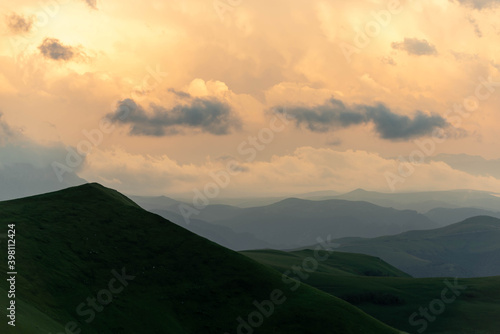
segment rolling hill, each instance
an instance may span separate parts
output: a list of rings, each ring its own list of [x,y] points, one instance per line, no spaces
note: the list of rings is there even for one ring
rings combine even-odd
[[[338,252],[332,252],[327,260],[321,262],[318,266],[317,272],[331,274],[337,276],[356,276],[411,277],[410,275],[392,266],[378,258],[362,254]],[[268,265],[281,272],[288,270],[294,265],[298,263],[302,263],[306,259],[314,257],[314,251],[309,249],[305,249],[298,251],[290,251],[290,252],[275,250],[262,250],[242,251],[240,253],[253,259],[263,264]]]
[[[441,226],[445,226],[462,221],[466,219],[471,218],[477,216],[489,216],[497,218],[500,218],[500,212],[498,212],[487,210],[475,208],[436,208],[429,211],[425,214],[428,218],[436,222]]]
[[[456,281],[452,278],[413,278],[375,257],[339,252],[335,252],[328,261],[323,262],[316,271],[307,273],[306,283],[347,301],[382,321],[410,333],[447,334],[499,334],[500,320],[497,315],[500,302],[500,277],[476,278],[460,279]],[[247,251],[241,253],[284,273],[290,270],[291,263],[299,263],[312,254],[313,250],[306,249],[301,251],[285,252],[269,250]],[[434,308],[443,295],[451,302],[444,303],[445,309],[434,314],[430,309]],[[418,313],[423,308],[427,308],[430,321]],[[291,273],[290,275],[300,279],[299,273]],[[453,287],[457,291],[453,297]]]
[[[0,203],[0,232],[5,233],[8,224],[16,224],[16,285],[17,325],[15,329],[7,325],[5,319],[0,324],[0,332],[8,334],[56,333],[79,330],[83,333],[168,333],[177,334],[200,333],[240,333],[253,323],[260,333],[372,333],[400,333],[344,301],[305,284],[295,291],[290,290],[290,281],[283,280],[280,273],[245,256],[229,250],[194,234],[154,214],[145,211],[124,195],[96,184],[87,184],[53,193]],[[0,280],[0,297],[2,305],[6,305],[7,280]],[[0,271],[7,272],[6,252],[0,252]]]
[[[340,244],[337,250],[345,252],[360,253],[379,257],[385,261],[401,270],[410,274],[415,277],[479,277],[500,275],[500,219],[487,216],[478,216],[442,228],[420,231],[411,231],[392,236],[365,239],[361,238],[351,238],[334,241]]]

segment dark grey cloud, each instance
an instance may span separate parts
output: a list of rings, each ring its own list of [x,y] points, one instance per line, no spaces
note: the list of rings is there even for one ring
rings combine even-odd
[[[150,105],[151,112],[146,112],[144,108],[131,99],[126,99],[119,102],[117,108],[114,113],[107,115],[110,120],[115,123],[131,125],[130,135],[143,136],[166,136],[181,133],[183,128],[189,128],[216,135],[223,135],[228,134],[234,129],[239,129],[241,125],[239,118],[234,113],[228,104],[224,103],[213,98],[193,98],[186,104],[179,104],[172,108],[166,108],[153,104]]]
[[[58,39],[52,38],[45,38],[41,45],[38,47],[40,51],[44,57],[59,61],[63,60],[64,61],[68,61],[80,56],[81,52],[78,48],[70,46],[63,45]]]
[[[191,98],[191,96],[190,94],[186,92],[178,91],[172,88],[168,89],[168,91],[172,93],[181,98]]]
[[[399,50],[403,50],[412,55],[436,55],[437,51],[434,45],[430,44],[429,42],[424,39],[421,40],[416,38],[405,38],[403,42],[393,42],[391,45],[393,49]]]
[[[489,8],[496,6],[500,4],[500,0],[453,0],[459,2],[460,4],[480,10],[482,9]]]
[[[345,128],[354,125],[365,123],[367,120],[365,112],[358,110],[360,108],[350,109],[345,106],[343,102],[332,98],[324,104],[311,107],[295,107],[289,108],[279,107],[275,109],[282,113],[286,111],[288,115],[294,118],[298,126],[303,125],[308,129],[314,132],[327,132],[333,128]]]
[[[432,134],[433,130],[437,128],[443,128],[449,125],[445,119],[436,114],[429,115],[417,110],[412,118],[405,115],[399,115],[394,113],[385,106],[381,104],[374,107],[366,107],[368,119],[374,123],[376,131],[382,138],[392,140],[412,138]]]
[[[93,9],[97,9],[97,0],[84,0],[84,1],[87,5]]]
[[[13,13],[12,14],[7,16],[6,19],[7,26],[12,33],[19,34],[29,33],[33,25],[33,21],[34,21],[32,17],[24,17],[24,16]]]
[[[383,104],[378,104],[374,106],[364,105],[360,105],[346,106],[342,101],[332,98],[323,104],[311,107],[279,107],[275,108],[275,112],[280,113],[285,113],[295,120],[297,127],[303,126],[314,132],[325,132],[341,128],[346,128],[355,125],[371,123],[373,124],[378,135],[382,138],[390,140],[403,140],[432,134],[435,129],[448,127],[449,125],[445,119],[436,114],[429,115],[420,111],[416,111],[412,118],[405,115],[400,115],[393,112]]]

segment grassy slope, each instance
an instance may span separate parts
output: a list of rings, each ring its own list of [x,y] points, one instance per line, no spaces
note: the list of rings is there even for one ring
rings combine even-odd
[[[341,252],[334,252],[329,256],[327,260],[320,262],[318,267],[317,272],[339,275],[350,276],[358,275],[367,276],[382,276],[409,277],[411,276],[390,265],[378,258],[362,254],[347,253]],[[265,250],[245,251],[239,252],[261,263],[268,265],[281,272],[290,269],[291,266],[299,264],[306,258],[315,256],[313,250],[306,249],[304,250],[289,252],[274,250]]]
[[[284,291],[287,301],[276,308],[276,312],[266,320],[256,333],[358,333],[399,333],[397,331],[372,318],[353,306],[324,292],[303,284],[295,293],[282,281],[279,273],[240,254],[233,252],[197,236],[158,216],[145,211],[120,194],[96,184],[90,184],[54,193],[0,203],[0,233],[5,233],[7,223],[16,223],[17,259],[17,279],[18,325],[24,325],[18,333],[27,334],[44,332],[71,321],[77,321],[83,333],[187,333],[236,333],[238,315],[245,317],[255,309],[251,302],[268,299],[271,291],[278,289]],[[123,291],[88,324],[75,312],[76,306],[106,287],[112,277],[111,270],[121,271],[124,266],[127,273],[136,276]],[[6,272],[6,251],[0,252],[0,272]],[[7,333],[6,322],[1,321],[0,332]],[[0,280],[0,289],[7,289],[6,280]],[[5,292],[1,291],[2,301],[5,306]],[[33,324],[45,328],[33,328]]]
[[[466,220],[462,222],[437,229],[421,231],[412,231],[393,236],[388,236],[369,239],[354,239],[350,241],[338,241],[341,245],[339,251],[368,254],[379,257],[402,270],[416,277],[456,276],[463,277],[486,276],[500,275],[500,219],[486,216],[478,216]]]
[[[324,291],[340,297],[344,298],[373,316],[391,325],[414,334],[419,327],[412,327],[409,323],[409,316],[421,307],[429,307],[429,303],[440,296],[441,292],[446,286],[443,278],[412,279],[404,278],[368,278],[364,277],[346,278],[337,277],[335,278],[320,275],[307,281],[308,284],[319,287]],[[449,331],[456,333],[473,333],[478,330],[485,333],[496,334],[500,325],[500,319],[497,317],[500,303],[500,277],[491,277],[487,278],[460,279],[459,284],[466,285],[467,289],[455,302],[448,305],[444,313],[428,326],[426,333],[445,333]]]
[[[6,334],[20,334],[43,333],[56,333],[64,331],[61,324],[52,319],[31,305],[17,298],[16,303],[17,314],[15,327],[5,325],[3,318],[0,325],[1,333]],[[0,288],[0,305],[8,305],[9,301],[7,297],[7,291]]]
[[[377,277],[355,276],[351,274],[366,265],[376,268],[377,264],[370,256],[358,262],[352,262],[338,270],[342,258],[346,259],[354,254],[341,253],[332,258],[331,267],[327,261],[307,278],[304,282],[331,294],[345,299],[380,320],[410,333],[416,333],[420,326],[410,326],[409,317],[421,307],[427,307],[432,300],[440,297],[441,292],[446,286],[443,278],[433,278],[419,279],[404,277]],[[437,317],[435,321],[430,323],[426,333],[430,334],[459,333],[480,333],[497,334],[500,327],[500,320],[497,315],[500,303],[500,277],[489,277],[487,278],[459,279],[459,283],[468,286],[463,294],[454,302],[448,305],[444,313]],[[291,262],[300,263],[303,256],[309,254],[302,251],[288,253],[273,251],[254,251],[242,253],[255,259],[262,263],[282,271],[287,270]],[[382,262],[385,266],[379,267],[380,272],[392,267]],[[389,274],[396,273],[389,270]]]

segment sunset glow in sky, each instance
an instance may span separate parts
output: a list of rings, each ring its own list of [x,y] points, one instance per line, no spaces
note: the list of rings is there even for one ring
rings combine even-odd
[[[21,165],[65,178],[73,173],[90,182],[98,182],[129,194],[172,196],[191,193],[193,188],[201,189],[217,175],[230,175],[230,184],[222,189],[221,196],[241,196],[294,194],[320,190],[348,191],[358,188],[385,192],[425,190],[468,189],[500,191],[500,142],[500,0],[345,1],[177,0],[166,1],[66,0],[42,1],[21,0],[1,4],[0,77],[0,169],[11,178],[24,178],[25,169],[14,167]]]

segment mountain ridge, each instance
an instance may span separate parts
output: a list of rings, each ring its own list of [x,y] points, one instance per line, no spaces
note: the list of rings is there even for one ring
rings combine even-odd
[[[327,327],[327,333],[363,333],[367,332],[392,334],[398,332],[343,301],[305,284],[300,284],[300,289],[292,293],[278,272],[242,255],[218,245],[139,207],[131,200],[115,191],[96,184],[88,184],[56,192],[0,203],[0,228],[4,231],[9,223],[16,226],[17,299],[34,307],[37,311],[25,313],[20,307],[18,318],[40,317],[39,310],[47,321],[39,324],[40,328],[25,328],[24,334],[64,331],[65,325],[72,324],[87,334],[142,333],[145,327],[151,332],[176,334],[233,332],[237,329],[239,316],[245,319],[256,310],[253,303],[268,300],[272,292],[278,289],[286,293],[287,302],[275,307],[273,315],[266,319],[259,328],[260,333],[315,333]],[[124,277],[133,277],[119,294],[111,294],[112,302],[101,304],[104,310],[97,312],[88,323],[78,310],[87,312],[85,301],[101,293],[117,272]],[[18,333],[4,322],[0,322],[0,331],[7,334]],[[0,270],[6,272],[6,255],[4,251],[0,255]],[[6,290],[7,284],[5,280],[0,283],[0,290]]]
[[[488,216],[479,216],[470,218],[458,223],[435,229],[408,231],[396,235],[362,239],[346,238],[333,241],[340,243],[338,250],[347,252],[360,253],[379,257],[390,264],[416,277],[438,277],[442,276],[471,277],[479,277],[500,275],[500,219]]]

